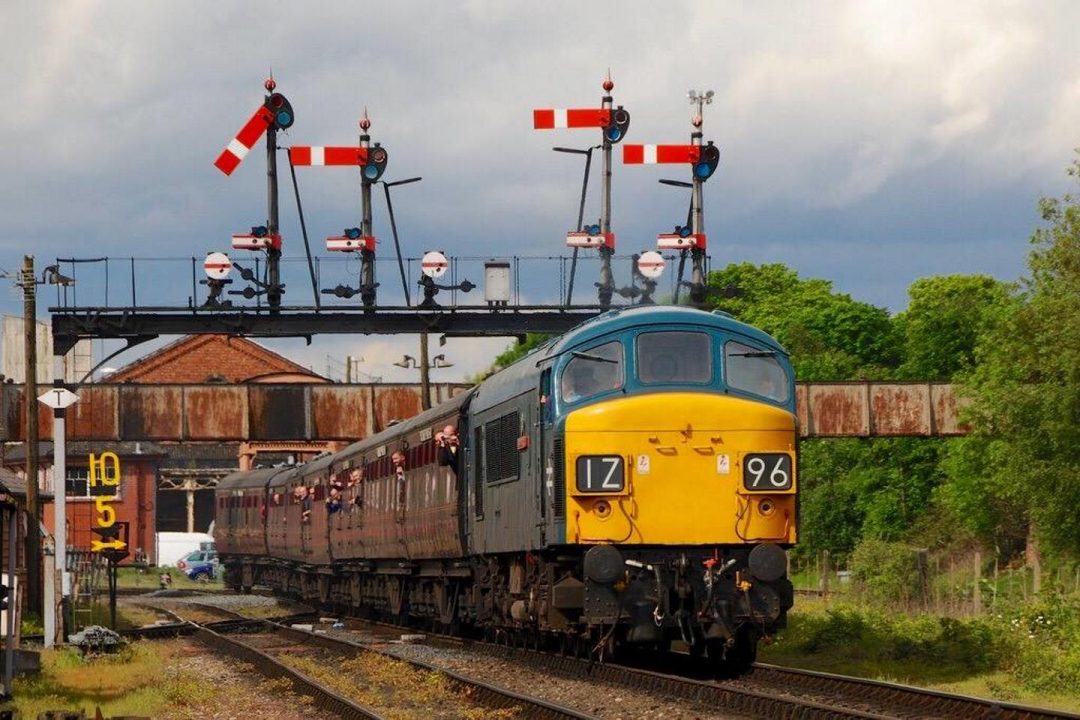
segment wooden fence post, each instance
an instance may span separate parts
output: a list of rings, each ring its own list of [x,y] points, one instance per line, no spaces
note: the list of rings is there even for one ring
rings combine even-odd
[[[973,611],[976,616],[981,614],[982,609],[981,594],[981,570],[982,558],[981,551],[976,550],[974,556],[974,574],[973,597]]]

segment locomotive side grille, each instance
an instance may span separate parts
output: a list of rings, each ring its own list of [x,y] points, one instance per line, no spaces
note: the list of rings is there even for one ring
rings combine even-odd
[[[553,502],[553,512],[555,517],[565,517],[565,473],[564,444],[562,436],[559,436],[554,439],[553,444],[554,495]]]
[[[484,424],[485,479],[488,483],[492,483],[516,479],[520,472],[520,452],[517,447],[517,441],[520,425],[520,414],[515,411]]]

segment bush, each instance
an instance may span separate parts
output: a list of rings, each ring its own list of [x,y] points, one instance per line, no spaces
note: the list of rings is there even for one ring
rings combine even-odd
[[[1013,649],[1008,658],[1007,667],[1017,680],[1028,689],[1038,692],[1059,692],[1064,688],[1080,688],[1080,646],[1075,642],[1080,635],[1080,599],[1048,594],[1038,601],[1013,613],[1001,613],[994,616],[999,634],[1007,638]]]
[[[917,555],[914,549],[904,544],[867,538],[859,542],[851,556],[850,569],[858,591],[873,603],[907,603],[918,596],[920,584]]]
[[[781,641],[788,643],[797,651],[809,654],[833,654],[876,664],[901,663],[906,665],[945,668],[954,673],[967,673],[993,669],[1001,665],[1008,652],[1009,644],[999,641],[992,623],[986,619],[975,618],[961,621],[945,617],[892,615],[869,609],[843,606],[831,609],[820,615],[792,615],[789,629],[781,635]]]

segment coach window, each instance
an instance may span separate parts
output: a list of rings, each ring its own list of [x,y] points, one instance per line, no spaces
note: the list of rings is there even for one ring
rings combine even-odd
[[[584,350],[571,352],[571,359],[562,370],[560,386],[561,397],[564,402],[573,402],[605,392],[622,388],[624,383],[623,366],[623,348],[620,342],[615,341]]]
[[[645,384],[659,384],[708,383],[712,377],[712,363],[711,338],[707,333],[686,331],[661,331],[641,333],[636,340],[636,362],[638,379]]]
[[[734,341],[730,341],[725,344],[725,358],[726,382],[729,388],[744,391],[767,398],[779,403],[788,402],[790,393],[787,373],[776,357],[775,351],[756,348]]]

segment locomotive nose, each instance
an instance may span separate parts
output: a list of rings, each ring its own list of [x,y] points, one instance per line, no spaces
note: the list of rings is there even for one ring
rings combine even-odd
[[[711,545],[718,544],[746,544],[765,541],[783,544],[795,542],[795,417],[785,409],[715,393],[669,393],[625,397],[581,409],[567,416],[564,466],[566,470],[567,542],[584,543]]]

